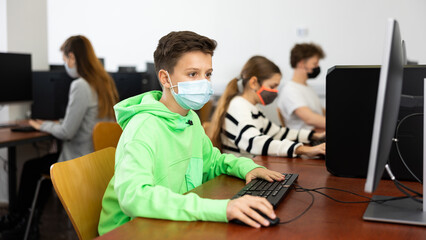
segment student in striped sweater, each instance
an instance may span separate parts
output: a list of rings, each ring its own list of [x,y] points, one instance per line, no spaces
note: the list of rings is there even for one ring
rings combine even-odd
[[[303,143],[308,143],[312,140],[319,140],[325,138],[325,132],[321,133],[305,129],[295,130],[284,127],[277,126],[264,116],[256,104],[261,104],[266,105],[272,103],[277,96],[278,92],[277,88],[281,80],[282,75],[280,69],[273,62],[262,56],[255,56],[250,58],[243,68],[239,77],[232,80],[227,86],[224,93],[219,100],[218,105],[212,119],[212,124],[210,128],[209,135],[214,145],[226,153],[232,153],[238,156],[267,155],[274,156],[295,157],[299,155],[304,155],[311,157],[325,154],[325,143],[313,147],[303,145]]]

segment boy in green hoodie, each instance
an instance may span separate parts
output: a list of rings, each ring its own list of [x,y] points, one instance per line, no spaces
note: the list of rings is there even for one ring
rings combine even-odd
[[[136,217],[142,217],[186,221],[215,221],[226,222],[233,219],[238,219],[253,227],[268,226],[269,222],[253,209],[258,209],[272,219],[276,217],[272,206],[265,198],[249,196],[245,196],[232,200],[220,200],[204,199],[193,193],[182,195],[184,193],[221,174],[226,174],[245,179],[247,183],[256,178],[280,181],[285,178],[280,173],[263,168],[247,158],[240,158],[227,154],[221,154],[218,149],[213,147],[211,141],[206,135],[198,117],[194,111],[200,109],[209,99],[212,93],[210,79],[212,72],[212,56],[217,43],[213,40],[189,31],[172,32],[161,38],[154,54],[154,60],[157,74],[164,91],[152,91],[123,100],[114,107],[117,121],[124,130],[117,147],[115,163],[115,173],[104,194],[98,230],[100,235],[112,230]]]

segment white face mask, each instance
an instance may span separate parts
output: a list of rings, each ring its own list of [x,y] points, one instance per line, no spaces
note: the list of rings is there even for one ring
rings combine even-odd
[[[68,75],[72,78],[78,78],[79,76],[78,71],[77,73],[77,69],[76,67],[70,68],[66,62],[65,63],[65,68]]]
[[[209,101],[210,97],[213,93],[211,82],[206,79],[191,81],[182,82],[178,82],[178,84],[173,86],[169,75],[167,71],[168,78],[171,86],[171,91],[173,96],[178,104],[183,108],[189,110],[189,109],[198,110],[200,109]],[[173,88],[177,86],[180,93],[176,93]]]

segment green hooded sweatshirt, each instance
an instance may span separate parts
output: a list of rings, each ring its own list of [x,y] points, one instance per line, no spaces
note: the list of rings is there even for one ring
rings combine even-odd
[[[160,91],[153,91],[126,99],[114,106],[117,120],[123,131],[117,147],[115,159],[115,173],[110,182],[103,197],[101,214],[98,229],[100,235],[112,230],[136,217],[156,218],[183,221],[193,221],[197,220],[227,222],[226,210],[229,199],[223,200],[204,199],[193,193],[182,195],[184,193],[221,174],[227,174],[244,179],[246,174],[255,168],[261,167],[248,158],[240,158],[227,154],[221,154],[217,148],[213,147],[211,142],[206,135],[198,117],[194,111],[190,110],[186,116],[182,116],[169,110],[166,106],[159,101],[162,95]]]

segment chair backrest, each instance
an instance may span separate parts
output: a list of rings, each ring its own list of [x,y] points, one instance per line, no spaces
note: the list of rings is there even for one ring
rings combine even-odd
[[[115,153],[115,148],[110,147],[72,160],[63,162],[59,162],[52,165],[50,171],[52,182],[55,190],[73,225],[79,239],[94,239],[98,234],[98,226],[100,214],[102,206],[102,199],[108,184],[114,173]]]
[[[285,127],[285,120],[281,113],[280,109],[278,107],[277,110],[278,117],[280,121],[282,127]]]
[[[118,143],[120,137],[122,133],[122,130],[118,123],[114,122],[98,122],[94,127],[92,137],[93,141],[94,151],[96,151],[109,147],[116,147]]]

